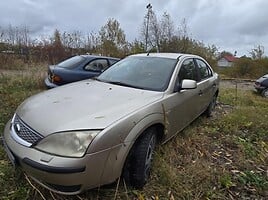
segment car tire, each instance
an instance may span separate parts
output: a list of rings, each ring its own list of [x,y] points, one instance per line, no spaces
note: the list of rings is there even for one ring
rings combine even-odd
[[[137,189],[141,189],[146,183],[148,179],[150,174],[153,156],[155,148],[157,143],[157,139],[156,132],[154,128],[151,128],[147,130],[137,139],[127,159],[124,169],[123,176],[126,182],[127,183],[133,187]]]
[[[261,94],[263,97],[268,98],[268,88],[267,88],[263,90]]]
[[[205,115],[208,117],[212,117],[212,114],[215,108],[217,99],[217,94],[215,94],[212,99],[212,100],[207,108],[205,112]]]

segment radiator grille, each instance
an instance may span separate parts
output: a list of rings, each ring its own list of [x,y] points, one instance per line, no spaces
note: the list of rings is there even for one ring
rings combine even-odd
[[[31,144],[33,144],[39,141],[43,138],[44,138],[43,136],[32,129],[25,123],[16,115],[15,115],[13,123],[13,127],[15,132],[17,135],[19,137],[27,142]]]

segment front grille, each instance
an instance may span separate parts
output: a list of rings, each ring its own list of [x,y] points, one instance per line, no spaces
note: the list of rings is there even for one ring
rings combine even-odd
[[[37,142],[43,138],[45,138],[44,137],[32,129],[25,123],[16,115],[15,116],[13,122],[13,126],[14,130],[18,137],[19,137],[27,142],[31,144],[33,144]]]

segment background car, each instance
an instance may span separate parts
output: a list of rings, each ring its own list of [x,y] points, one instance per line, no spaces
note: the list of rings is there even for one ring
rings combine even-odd
[[[219,91],[219,77],[204,59],[198,56],[186,54],[164,53],[150,53],[133,55],[123,59],[106,70],[96,79],[89,79],[70,84],[40,93],[24,101],[17,109],[13,117],[6,125],[3,137],[6,151],[11,161],[20,167],[39,184],[55,192],[66,194],[76,194],[85,190],[114,182],[121,176],[127,183],[136,188],[142,188],[149,180],[153,157],[156,145],[165,143],[182,130],[203,113],[210,116],[214,108]]]
[[[88,55],[78,55],[80,56],[75,56],[61,62],[55,65],[53,65],[49,66],[48,71],[48,75],[46,79],[45,80],[45,84],[47,88],[52,88],[65,84],[94,77],[98,76],[101,73],[113,64],[120,60],[120,59],[117,58],[107,57]]]
[[[257,80],[256,81],[254,85],[254,86],[257,91],[258,92],[264,97],[268,98],[268,74],[265,75],[261,77]]]

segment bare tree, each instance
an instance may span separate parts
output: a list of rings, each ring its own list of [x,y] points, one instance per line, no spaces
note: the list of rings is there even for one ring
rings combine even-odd
[[[178,27],[179,33],[179,37],[181,41],[181,52],[184,53],[188,52],[189,46],[190,44],[191,46],[191,42],[190,39],[191,41],[189,34],[187,22],[185,18],[184,18],[181,23],[182,24]]]
[[[170,16],[167,12],[164,12],[163,16],[162,14],[162,17],[160,25],[161,33],[161,40],[171,41],[173,36],[174,36],[174,24]]]
[[[16,33],[15,32],[15,27],[14,29],[12,25],[9,25],[6,31],[6,42],[12,45],[15,45],[15,37]]]
[[[4,29],[0,26],[0,42],[6,42],[4,41],[5,33]]]
[[[157,48],[156,49],[158,52],[160,48],[160,40],[161,36],[160,25],[158,22],[157,16],[156,15],[151,7],[150,8],[144,18],[144,19],[141,31],[141,35],[143,39],[144,42],[145,40],[145,51],[147,51],[149,49]]]
[[[252,59],[258,60],[256,59],[262,59],[264,55],[264,46],[259,45],[255,47],[248,53],[251,55]]]
[[[100,39],[102,48],[102,52],[104,55],[121,56],[127,45],[126,38],[124,31],[121,29],[120,24],[117,20],[113,19],[108,19],[107,23],[103,26],[102,26],[100,31],[99,32]]]
[[[147,14],[145,15],[143,24],[141,32],[142,38],[146,39],[146,37],[148,41],[148,45],[149,49],[155,48],[158,52],[161,51],[163,46],[167,46],[167,43],[169,43],[175,35],[174,30],[174,25],[169,14],[165,11],[163,15],[159,22],[155,13],[152,9],[149,9]],[[147,19],[149,18],[150,20]]]
[[[98,51],[100,51],[99,49],[101,45],[100,36],[97,34],[93,32],[89,33],[88,33],[86,37],[85,48],[88,52],[93,53],[101,53]]]
[[[81,31],[74,31],[70,33],[64,32],[61,37],[63,46],[67,48],[71,48],[76,49],[82,48],[84,45],[84,36]]]
[[[25,25],[21,27],[20,34],[21,40],[20,38],[21,43],[23,46],[27,46],[28,47],[30,43],[31,38],[30,37],[30,33],[29,28]]]
[[[54,64],[65,58],[65,51],[64,47],[62,43],[62,38],[59,30],[57,28],[54,32],[53,36],[51,38],[51,44],[47,46],[48,56],[50,63],[52,63]]]
[[[1,41],[7,43],[11,45],[28,46],[30,43],[30,33],[29,29],[26,25],[22,26],[17,26],[15,27],[11,25],[9,25],[9,26],[5,28],[1,28],[0,33],[0,37]]]

